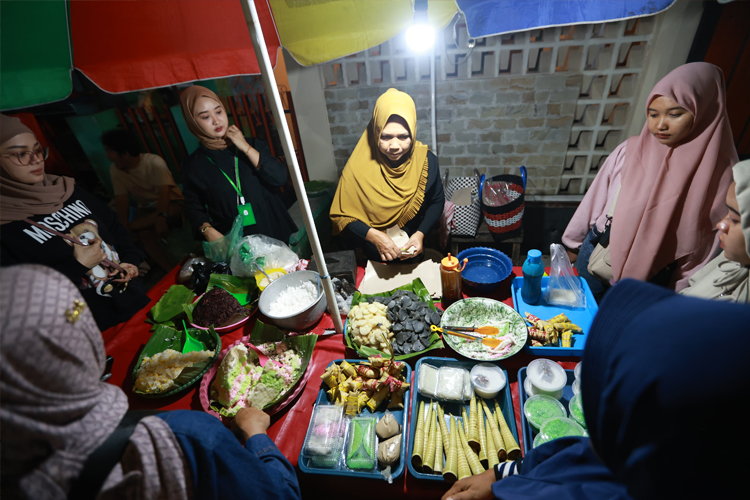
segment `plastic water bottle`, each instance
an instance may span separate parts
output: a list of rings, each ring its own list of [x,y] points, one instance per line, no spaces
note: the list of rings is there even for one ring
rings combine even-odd
[[[527,258],[522,267],[523,273],[523,284],[521,292],[524,302],[528,304],[535,304],[540,300],[542,291],[541,288],[541,283],[544,272],[544,266],[541,260],[541,250],[532,249],[527,253]]]

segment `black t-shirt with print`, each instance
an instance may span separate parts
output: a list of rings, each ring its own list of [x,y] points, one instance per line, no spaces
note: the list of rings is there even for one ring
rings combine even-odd
[[[100,329],[104,330],[114,325],[128,320],[138,311],[150,302],[141,279],[132,279],[124,289],[122,285],[106,280],[106,271],[98,265],[90,270],[74,259],[73,245],[61,237],[45,231],[24,221],[17,221],[0,226],[0,265],[5,266],[20,264],[41,264],[54,268],[66,276],[79,287]],[[60,210],[48,215],[38,215],[30,218],[36,222],[83,241],[91,241],[98,235],[106,245],[104,249],[110,261],[129,263],[137,266],[143,259],[125,227],[120,224],[115,213],[105,204],[82,189],[76,186],[73,193]]]

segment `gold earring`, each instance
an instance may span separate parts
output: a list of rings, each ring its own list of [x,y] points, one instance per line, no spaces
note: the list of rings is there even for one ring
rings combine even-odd
[[[65,311],[65,316],[68,322],[74,325],[78,320],[82,311],[85,309],[86,305],[83,301],[76,299],[74,302],[73,310],[69,309]]]

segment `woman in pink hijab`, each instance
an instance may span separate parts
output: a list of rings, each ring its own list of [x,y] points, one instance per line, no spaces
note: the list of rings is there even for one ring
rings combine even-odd
[[[647,121],[640,135],[629,138],[609,155],[565,231],[562,240],[576,264],[579,274],[587,280],[595,294],[601,294],[613,283],[626,277],[655,282],[679,291],[686,287],[690,276],[712,258],[717,248],[716,225],[725,214],[724,197],[732,180],[731,168],[738,160],[726,111],[725,86],[722,70],[711,64],[700,62],[679,66],[656,84],[647,101]],[[608,282],[593,276],[587,269],[591,253],[610,223],[609,248],[613,279]]]

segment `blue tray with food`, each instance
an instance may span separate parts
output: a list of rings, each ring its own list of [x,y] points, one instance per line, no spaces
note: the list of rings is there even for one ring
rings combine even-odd
[[[403,474],[406,448],[406,435],[409,405],[408,391],[410,387],[411,369],[406,363],[373,355],[367,360],[355,359],[335,360],[330,363],[321,377],[321,385],[298,462],[300,469],[307,473],[358,477],[392,481]]]
[[[527,367],[521,368],[518,373],[519,404],[521,405],[521,422],[524,454],[528,454],[529,450],[552,439],[559,437],[574,435],[587,435],[580,397],[580,387],[573,370],[565,370],[558,364],[550,360],[539,359],[533,362],[547,362],[559,368],[553,376],[561,378],[565,385],[560,389],[550,386],[540,388],[532,383]],[[536,382],[541,386],[545,382]]]
[[[511,289],[514,307],[519,314],[526,319],[529,330],[528,341],[525,346],[525,350],[535,355],[560,356],[581,356],[583,352],[590,327],[598,310],[598,305],[587,282],[580,277],[576,277],[582,285],[586,299],[586,308],[574,308],[555,305],[550,305],[546,302],[543,294],[538,303],[532,305],[524,302],[521,293],[524,277],[517,277],[513,280]],[[570,347],[563,347],[567,330],[571,332],[570,339]],[[542,277],[542,291],[546,288],[550,278]],[[553,328],[544,328],[551,325]]]
[[[410,420],[408,463],[409,473],[419,479],[451,482],[480,473],[501,461],[517,459],[521,453],[515,421],[511,394],[506,371],[493,363],[470,361],[460,361],[448,358],[424,357],[417,362],[412,393],[412,416]],[[461,449],[460,454],[452,451]]]

